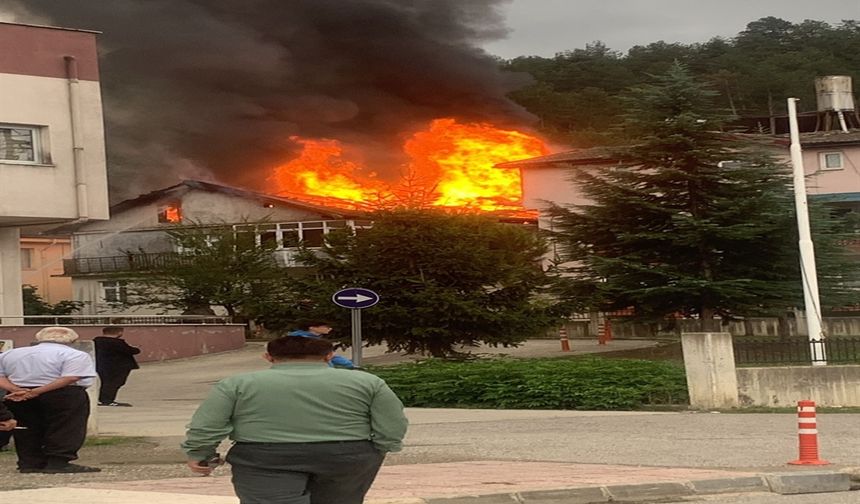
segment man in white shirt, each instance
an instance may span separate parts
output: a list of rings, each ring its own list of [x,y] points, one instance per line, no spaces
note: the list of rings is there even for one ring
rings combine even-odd
[[[23,473],[70,473],[97,472],[101,469],[69,463],[78,458],[77,453],[85,441],[87,420],[90,412],[89,400],[85,389],[93,384],[96,370],[92,359],[87,353],[68,347],[79,338],[75,331],[62,327],[46,327],[35,335],[37,345],[10,350],[0,354],[0,387],[8,392],[5,401],[20,425],[14,436],[18,460],[18,470]]]

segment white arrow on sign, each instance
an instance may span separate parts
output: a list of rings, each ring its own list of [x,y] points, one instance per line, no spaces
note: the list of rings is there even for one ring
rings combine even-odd
[[[360,294],[356,294],[355,296],[338,296],[337,299],[339,300],[354,301],[360,303],[367,301],[373,300],[374,298]]]

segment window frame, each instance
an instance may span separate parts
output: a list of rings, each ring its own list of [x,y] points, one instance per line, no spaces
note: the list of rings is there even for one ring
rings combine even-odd
[[[21,271],[34,271],[35,269],[33,264],[35,256],[35,249],[32,247],[23,247],[20,249],[21,267]],[[25,262],[25,257],[27,258],[26,263]]]
[[[47,151],[47,139],[45,137],[46,126],[12,123],[0,123],[0,129],[22,129],[31,131],[33,160],[24,160],[0,158],[0,164],[7,164],[37,166],[51,164],[50,157]]]
[[[845,166],[845,154],[841,151],[824,151],[819,153],[819,169],[822,171],[831,171],[844,170]],[[839,155],[839,167],[827,167],[827,157],[832,155]]]
[[[99,280],[99,300],[101,304],[106,304],[113,305],[126,303],[128,300],[128,282],[124,280]],[[109,300],[107,294],[108,290],[115,291],[116,300]],[[113,286],[109,287],[105,284],[114,284]]]

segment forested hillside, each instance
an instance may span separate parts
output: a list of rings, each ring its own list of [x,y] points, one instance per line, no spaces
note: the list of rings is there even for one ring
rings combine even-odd
[[[785,98],[792,96],[801,98],[801,110],[815,110],[813,78],[822,75],[850,75],[860,83],[860,20],[847,20],[835,25],[809,20],[797,24],[768,16],[748,24],[746,29],[731,39],[717,39],[695,44],[668,43],[661,41],[634,47],[624,54],[595,41],[584,49],[564,51],[551,58],[529,56],[503,62],[505,69],[529,73],[536,79],[533,84],[512,94],[512,98],[540,118],[540,129],[551,137],[581,147],[620,141],[612,132],[622,111],[618,97],[631,87],[649,81],[651,75],[665,73],[675,60],[681,62],[699,79],[709,84],[719,95],[718,103],[737,116],[748,117],[785,113]]]

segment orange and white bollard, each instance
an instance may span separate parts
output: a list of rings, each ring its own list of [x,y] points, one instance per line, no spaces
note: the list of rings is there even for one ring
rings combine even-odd
[[[799,447],[799,459],[787,463],[794,465],[829,465],[828,461],[819,459],[818,437],[815,402],[810,400],[803,400],[798,402],[798,425]]]
[[[561,327],[559,330],[559,337],[561,345],[561,351],[565,352],[569,352],[571,350],[568,336],[567,331],[565,327]]]
[[[612,340],[611,325],[610,321],[607,317],[599,326],[598,333],[598,345],[606,345],[608,341]]]

